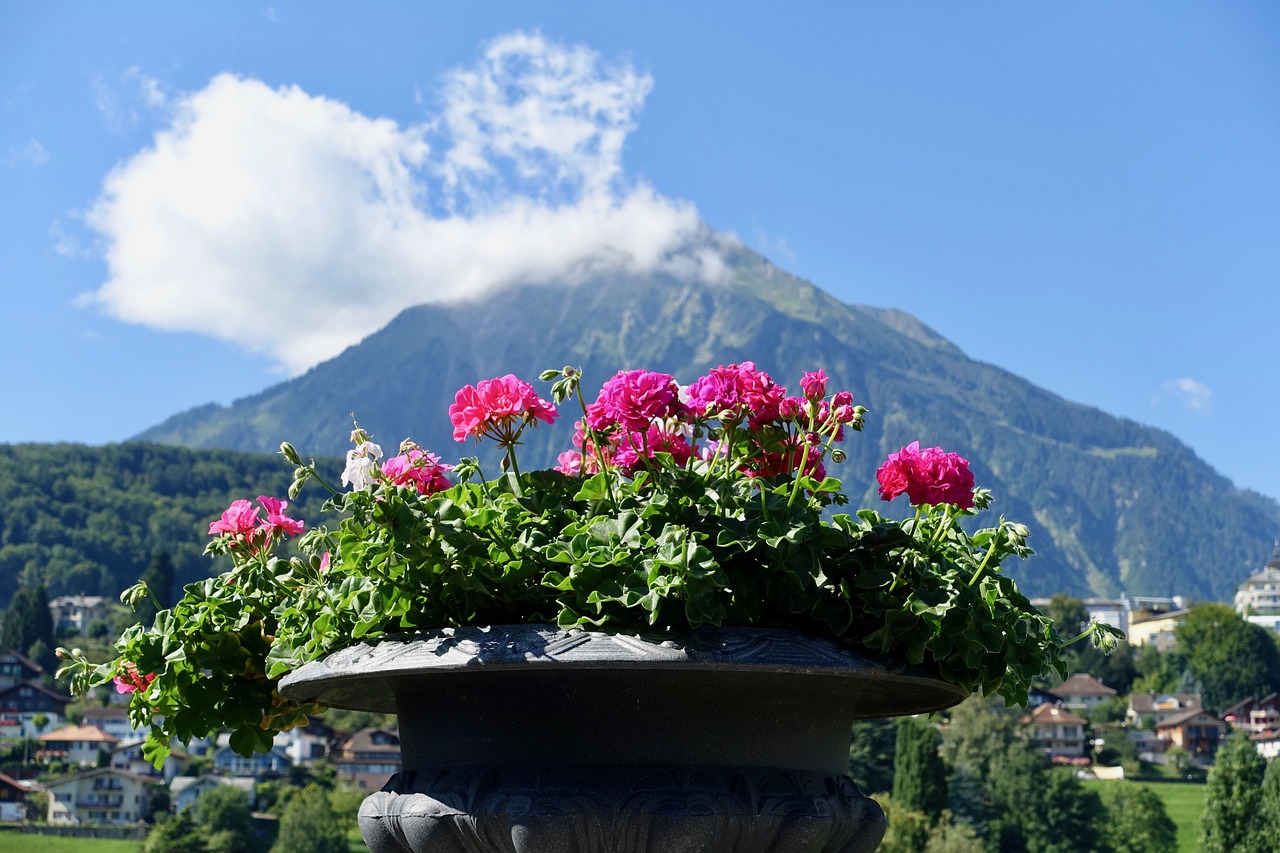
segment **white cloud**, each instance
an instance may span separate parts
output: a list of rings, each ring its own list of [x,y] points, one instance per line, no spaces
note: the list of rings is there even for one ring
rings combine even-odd
[[[81,298],[120,319],[163,329],[202,332],[269,355],[294,374],[342,351],[414,304],[470,297],[507,283],[559,279],[611,266],[633,271],[680,267],[714,277],[721,264],[713,252],[694,248],[700,227],[693,206],[661,197],[648,184],[623,178],[621,148],[653,81],[626,65],[610,66],[588,48],[556,46],[539,35],[517,33],[491,41],[474,67],[454,71],[443,81],[440,110],[424,125],[404,127],[390,120],[370,118],[334,100],[223,73],[198,92],[168,99],[173,118],[148,147],[111,172],[86,221],[104,237],[109,278],[98,290]]]
[[[1186,409],[1197,414],[1208,414],[1211,406],[1212,394],[1211,389],[1204,383],[1192,378],[1185,377],[1164,382],[1153,397],[1152,405],[1159,405],[1164,399],[1172,399]]]
[[[24,144],[15,144],[6,151],[2,159],[5,166],[25,166],[37,168],[47,163],[50,157],[47,151],[39,141],[33,138]]]
[[[112,82],[99,75],[90,81],[93,92],[94,105],[103,121],[110,130],[117,133],[139,125],[147,112],[159,110],[168,105],[168,97],[157,79],[144,74],[135,66],[128,69]]]

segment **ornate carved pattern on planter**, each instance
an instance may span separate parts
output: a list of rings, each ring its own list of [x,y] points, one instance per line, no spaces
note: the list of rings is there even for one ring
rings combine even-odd
[[[445,851],[461,853],[574,853],[578,851],[610,851],[614,853],[704,853],[711,850],[739,853],[793,853],[797,851],[856,853],[875,850],[885,830],[884,818],[874,802],[863,797],[848,777],[718,768],[672,768],[632,767],[617,769],[579,767],[571,768],[436,769],[402,773],[363,803],[359,816],[367,844],[375,851]]]

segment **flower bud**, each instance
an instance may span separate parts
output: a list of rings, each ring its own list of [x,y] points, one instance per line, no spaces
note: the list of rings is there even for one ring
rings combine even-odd
[[[292,464],[297,465],[302,465],[301,461],[295,449],[288,441],[281,443],[279,452]]]

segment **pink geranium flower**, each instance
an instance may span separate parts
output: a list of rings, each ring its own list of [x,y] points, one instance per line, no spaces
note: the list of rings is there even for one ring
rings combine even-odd
[[[618,424],[627,431],[645,431],[654,420],[678,416],[685,410],[679,399],[679,386],[672,375],[641,370],[620,371],[604,384],[596,402],[598,409],[595,419],[602,425],[610,422]],[[593,429],[602,428],[593,424]],[[587,415],[592,418],[590,410]]]
[[[904,492],[913,506],[925,505],[952,504],[964,509],[972,509],[974,480],[968,461],[956,454],[944,451],[941,447],[933,447],[921,451],[918,442],[914,442],[895,453],[891,454],[877,471],[880,497],[888,502]]]
[[[405,453],[386,460],[382,466],[382,472],[393,485],[414,485],[420,494],[429,495],[448,489],[451,485],[445,474],[452,466],[440,463],[439,456],[412,447]]]
[[[532,386],[511,374],[502,377],[481,381],[474,386],[468,385],[456,392],[454,404],[449,407],[449,415],[455,440],[462,441],[469,437],[479,438],[485,435],[493,435],[501,440],[511,440],[524,424],[536,419],[551,424],[558,416],[555,407],[549,402],[538,397]]]
[[[578,450],[570,450],[559,453],[557,457],[558,464],[553,469],[568,476],[576,476],[582,473],[583,465],[583,453]]]
[[[827,378],[824,370],[820,369],[815,372],[805,373],[801,380],[801,386],[806,399],[815,402],[825,398]]]
[[[647,459],[652,459],[657,453],[666,453],[671,455],[676,466],[683,467],[695,452],[682,431],[673,432],[656,423],[651,423],[644,432],[637,431],[614,436],[612,460],[626,475],[631,476],[645,467]]]
[[[269,536],[280,534],[291,536],[299,535],[304,530],[304,521],[284,516],[284,511],[289,503],[267,496],[260,496],[256,499],[267,512],[267,518],[260,528]]]
[[[209,535],[216,535],[227,534],[238,537],[248,537],[257,529],[259,522],[258,515],[260,510],[249,501],[242,499],[234,501],[223,513],[220,519],[210,524]]]
[[[752,361],[717,367],[690,385],[688,391],[690,409],[702,417],[722,417],[727,421],[736,423],[746,417],[754,428],[779,418],[780,408],[786,395],[786,389],[775,382],[766,372],[758,370]]]
[[[118,693],[123,694],[137,691],[145,692],[156,677],[154,673],[140,674],[136,666],[131,663],[125,663],[122,674],[113,678]]]

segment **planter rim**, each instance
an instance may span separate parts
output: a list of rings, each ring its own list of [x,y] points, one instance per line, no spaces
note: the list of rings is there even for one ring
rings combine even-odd
[[[968,696],[968,691],[945,680],[929,669],[854,651],[833,640],[790,629],[751,627],[704,628],[686,635],[617,633],[560,628],[542,623],[430,630],[381,637],[342,649],[298,669],[280,680],[279,691],[290,699],[349,709],[395,713],[397,692],[410,682],[424,689],[441,689],[470,680],[469,676],[510,671],[527,678],[552,677],[577,671],[611,672],[668,670],[707,678],[710,689],[718,677],[770,673],[805,680],[820,678],[851,694],[882,694],[891,689],[900,699],[887,708],[880,702],[869,702],[856,713],[860,719],[929,712],[952,706]]]

